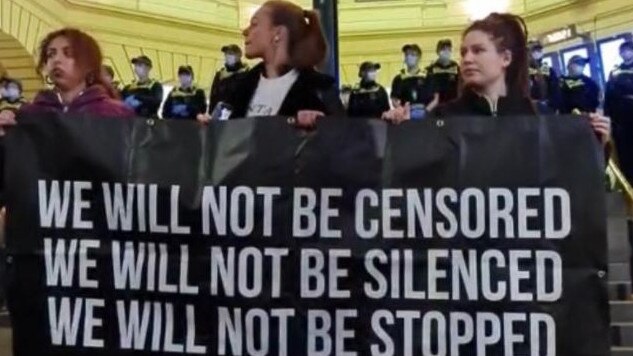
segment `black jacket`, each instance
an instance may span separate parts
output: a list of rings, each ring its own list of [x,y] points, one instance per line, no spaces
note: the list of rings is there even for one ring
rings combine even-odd
[[[296,117],[297,113],[302,110],[312,110],[324,112],[328,116],[345,116],[345,110],[340,100],[334,78],[312,69],[301,70],[297,79],[290,89],[281,106],[277,115],[282,116],[289,116]],[[264,70],[264,66],[262,62],[249,71],[239,82],[236,91],[228,102],[232,107],[232,111],[231,118],[245,118],[248,112],[248,108],[258,86],[261,74]]]
[[[458,94],[459,80],[459,66],[457,62],[451,60],[445,65],[438,60],[426,68],[427,74],[433,84],[434,88],[439,95],[440,103],[444,103],[449,102],[457,98]]]
[[[547,102],[547,105],[554,110],[559,109],[560,103],[560,91],[559,78],[555,70],[542,61],[531,61],[529,68],[530,98],[536,101]]]
[[[143,117],[150,118],[158,116],[158,110],[163,99],[163,88],[161,83],[152,79],[145,83],[140,83],[136,81],[126,86],[121,93],[122,99],[125,100],[132,95],[136,97],[142,104],[135,109],[137,115]]]
[[[576,109],[583,113],[594,113],[599,106],[600,94],[600,89],[597,83],[591,78],[584,75],[577,77],[567,76],[561,77],[561,99],[560,114],[570,114]]]
[[[610,73],[610,77],[606,87],[604,110],[606,115],[611,117],[616,124],[626,124],[630,127],[630,115],[633,110],[633,64],[621,64]]]
[[[199,114],[206,113],[206,98],[203,90],[196,87],[195,85],[190,88],[184,89],[180,87],[174,88],[170,93],[164,104],[162,112],[162,117],[165,119],[188,119],[195,120],[198,113]],[[187,108],[186,112],[180,113],[172,112],[172,108],[176,105],[185,105]]]
[[[389,110],[390,107],[388,94],[384,88],[379,84],[375,82],[365,82],[363,81],[353,88],[351,94],[350,93],[349,105],[347,112],[349,117],[368,118],[380,118],[384,112]]]
[[[210,92],[210,104],[209,106],[211,112],[219,102],[225,102],[235,93],[237,85],[241,77],[242,77],[249,71],[249,66],[240,62],[232,67],[225,66],[215,74]]]
[[[518,94],[511,95],[499,98],[496,108],[493,108],[491,103],[484,97],[477,94],[470,90],[465,90],[461,97],[451,102],[441,105],[436,111],[436,115],[441,117],[458,116],[489,116],[498,117],[518,115],[536,115],[536,112],[530,99]]]

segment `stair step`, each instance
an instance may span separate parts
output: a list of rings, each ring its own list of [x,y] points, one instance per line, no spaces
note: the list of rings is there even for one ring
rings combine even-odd
[[[609,263],[609,281],[628,281],[631,279],[629,267],[629,263]]]
[[[629,224],[627,220],[623,218],[609,216],[607,220],[608,256],[609,263],[628,263],[630,258],[630,247],[628,235],[629,233]]]
[[[607,285],[608,290],[609,300],[616,301],[623,301],[628,300],[633,293],[632,288],[631,282],[627,280],[628,281],[609,281]]]
[[[633,322],[633,301],[610,301],[610,307],[611,321],[613,324],[618,323],[624,323]]]
[[[633,322],[628,323],[614,323],[611,325],[612,343],[613,346],[624,347],[633,347]]]
[[[611,356],[633,356],[633,347],[614,347],[612,348],[611,349]]]

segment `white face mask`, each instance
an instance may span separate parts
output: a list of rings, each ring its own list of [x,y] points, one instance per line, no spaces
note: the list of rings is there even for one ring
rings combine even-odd
[[[415,55],[406,55],[405,58],[405,62],[407,66],[412,67],[416,66],[418,63],[418,59],[419,57]]]
[[[569,67],[569,71],[570,75],[575,76],[579,76],[583,74],[584,67],[580,65],[576,64],[571,64]]]
[[[229,66],[232,66],[236,64],[237,62],[237,56],[233,55],[226,55],[225,58],[225,64]]]
[[[6,97],[10,98],[11,99],[16,99],[20,97],[20,92],[18,89],[14,88],[8,88],[10,89],[6,89]]]
[[[149,72],[149,68],[147,66],[143,65],[137,65],[134,67],[135,73],[136,73],[138,77],[145,77],[147,76]]]
[[[370,71],[365,74],[365,79],[368,81],[376,81],[377,75],[378,73],[375,71]]]
[[[191,77],[193,76],[189,75],[184,74],[179,76],[179,79],[181,86],[186,87],[190,86],[192,83],[193,78]]]
[[[439,58],[444,61],[448,61],[451,59],[452,53],[450,50],[441,50],[439,54]]]

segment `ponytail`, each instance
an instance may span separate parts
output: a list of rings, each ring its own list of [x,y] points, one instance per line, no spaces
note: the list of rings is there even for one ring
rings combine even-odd
[[[289,37],[288,46],[288,52],[290,59],[290,65],[295,68],[302,69],[306,69],[313,68],[323,62],[327,53],[327,44],[321,28],[321,22],[318,13],[312,10],[303,10],[299,6],[287,1],[279,0],[273,0],[265,3],[264,6],[271,9],[273,26],[283,26],[287,28]]]
[[[465,36],[470,32],[477,30],[489,34],[496,45],[498,51],[510,51],[512,55],[512,60],[506,71],[506,83],[509,92],[521,95],[525,97],[529,97],[529,85],[528,76],[529,56],[527,46],[527,40],[528,36],[527,27],[523,19],[519,16],[507,13],[492,13],[482,20],[476,21],[464,31],[463,36]]]

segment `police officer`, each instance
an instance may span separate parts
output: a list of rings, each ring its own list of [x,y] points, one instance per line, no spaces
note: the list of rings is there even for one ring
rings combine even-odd
[[[202,114],[206,112],[206,98],[203,90],[196,87],[193,83],[194,74],[191,66],[179,66],[178,73],[180,85],[171,91],[163,107],[162,117],[166,119],[186,119],[195,120],[198,114]]]
[[[529,68],[529,79],[531,99],[535,102],[537,108],[540,113],[554,113],[558,110],[560,103],[560,89],[559,78],[555,70],[543,61],[543,47],[541,43],[537,41],[532,41],[529,45],[531,56]]]
[[[368,62],[364,62],[360,65],[359,74],[361,81],[352,90],[349,98],[348,117],[373,118],[380,118],[384,112],[388,111],[390,107],[388,95],[384,87],[376,82],[377,74],[381,66],[377,63]]]
[[[394,108],[408,103],[411,107],[411,119],[421,118],[428,112],[432,111],[437,105],[439,101],[439,95],[436,93],[432,83],[419,66],[421,58],[422,52],[420,48],[417,44],[407,44],[401,49],[404,55],[406,68],[402,70],[393,80],[391,97]]]
[[[438,59],[427,68],[427,74],[433,83],[439,95],[440,104],[456,99],[458,94],[459,78],[459,67],[458,63],[452,60],[452,41],[449,39],[444,39],[437,42],[436,51],[438,55]]]
[[[158,116],[158,110],[163,99],[163,88],[161,83],[153,79],[150,79],[150,72],[152,68],[152,61],[146,56],[142,55],[133,59],[132,62],[137,79],[133,83],[126,86],[122,92],[122,98],[126,105],[135,111],[138,116],[150,118],[154,118]]]
[[[108,65],[103,65],[102,68],[102,76],[107,84],[111,86],[116,92],[120,97],[121,94],[121,86],[120,82],[114,80],[114,71],[112,67]]]
[[[210,93],[210,103],[209,107],[212,111],[218,103],[227,101],[236,89],[237,83],[239,80],[249,69],[248,65],[242,62],[242,51],[239,46],[233,44],[225,46],[221,49],[224,54],[225,63],[223,68],[216,73],[214,77]]]
[[[569,114],[576,111],[584,113],[594,113],[599,106],[600,94],[600,89],[597,83],[591,78],[584,74],[584,69],[589,60],[576,54],[568,61],[568,75],[561,78],[561,97],[560,114]]]
[[[629,181],[633,181],[633,121],[630,114],[633,113],[633,41],[627,41],[620,45],[620,55],[623,62],[614,69],[610,74],[606,89],[605,102],[605,114],[612,118],[613,126],[612,130],[620,166]]]
[[[15,114],[26,101],[23,96],[23,90],[22,83],[18,80],[10,78],[5,78],[3,86],[3,92],[4,96],[0,100],[0,112],[7,110],[12,112]]]

